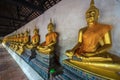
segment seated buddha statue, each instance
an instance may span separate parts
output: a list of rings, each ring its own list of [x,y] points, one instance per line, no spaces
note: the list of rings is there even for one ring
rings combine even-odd
[[[21,33],[20,36],[20,44],[23,45],[24,39],[24,33]]]
[[[86,15],[87,26],[79,30],[78,37],[78,42],[71,50],[67,50],[66,53],[67,56],[71,58],[76,58],[74,59],[78,58],[83,60],[87,58],[87,59],[90,58],[98,56],[100,57],[100,55],[104,57],[107,57],[104,55],[108,55],[107,54],[106,52],[110,49],[111,45],[111,42],[110,31],[112,27],[110,25],[98,23],[99,11],[95,6],[94,4],[94,0],[92,0],[90,6],[91,7],[87,10]],[[110,57],[109,60],[112,60]],[[99,61],[99,58],[98,59]]]
[[[30,41],[30,38],[29,31],[25,31],[24,33],[24,37],[23,41],[24,47],[28,47],[26,46],[29,45]]]
[[[3,41],[2,41],[5,45],[8,40],[8,37],[4,37]]]
[[[20,35],[19,41],[20,41],[18,45],[18,49],[16,51],[20,56],[24,51],[24,47],[23,49],[24,43],[23,44],[24,40],[24,34],[22,32]]]
[[[14,49],[15,51],[19,49],[19,46],[18,48],[20,41],[20,34],[17,34],[16,39],[16,41]]]
[[[54,26],[51,20],[50,19],[50,23],[48,25],[47,30],[48,28],[48,33],[46,35],[46,41],[45,41],[42,43],[37,47],[38,51],[38,52],[46,54],[49,54],[53,52],[54,51],[54,47],[57,41],[58,34],[55,32],[54,31]]]
[[[8,40],[10,41],[8,41],[10,45],[10,48],[13,49],[15,48],[15,44],[11,41],[11,37],[9,35]]]
[[[13,48],[15,48],[16,42],[16,37],[18,36],[14,35],[12,39]]]
[[[36,47],[39,45],[40,39],[39,31],[36,27],[33,32],[35,34],[32,36],[32,40],[31,38],[32,42],[30,44],[26,45],[27,48],[31,50],[31,54],[29,58],[29,61],[34,58],[36,57],[36,51],[35,53]]]
[[[17,35],[15,33],[14,39],[14,43],[16,43],[16,41]]]
[[[35,48],[39,45],[40,39],[39,31],[36,27],[33,32],[34,34],[32,37],[31,42],[32,40],[31,44],[27,45],[27,48],[31,49],[34,48]]]

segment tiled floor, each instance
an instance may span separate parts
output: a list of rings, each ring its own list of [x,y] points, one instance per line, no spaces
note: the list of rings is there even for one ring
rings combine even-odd
[[[1,44],[0,47],[0,80],[28,80],[28,79],[25,74],[24,74],[20,68],[14,60],[10,55],[2,46]]]

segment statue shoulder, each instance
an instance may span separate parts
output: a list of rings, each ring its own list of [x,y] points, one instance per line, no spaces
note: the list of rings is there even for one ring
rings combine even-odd
[[[37,36],[40,37],[39,33]]]
[[[84,27],[80,29],[79,32],[84,32],[87,28],[88,27]]]
[[[48,33],[45,35],[48,36],[50,34]]]
[[[58,35],[58,33],[57,32],[53,32],[50,34],[54,35]]]
[[[58,35],[57,31],[56,33],[55,31],[54,34]]]
[[[58,37],[58,33],[57,32],[53,32],[54,37]]]
[[[106,28],[110,30],[112,29],[112,26],[108,24],[103,24],[99,23],[96,25],[99,25],[101,27]]]

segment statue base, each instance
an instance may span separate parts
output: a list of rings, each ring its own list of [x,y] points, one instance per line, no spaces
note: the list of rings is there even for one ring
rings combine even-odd
[[[29,62],[29,59],[31,55],[31,49],[25,49],[23,54],[19,56],[21,56],[26,62]]]
[[[54,65],[53,61],[54,62],[53,58],[54,56],[53,52],[52,54],[46,54],[40,53],[36,51],[36,53],[37,53],[35,58],[30,61],[30,64],[33,68],[34,66],[34,68],[45,80],[49,80],[50,76],[50,75],[49,71],[52,65]]]
[[[113,79],[111,80],[115,79],[119,80],[120,78],[120,74],[114,73],[114,72],[100,67],[96,67],[91,65],[91,66],[84,62],[77,61],[70,59],[66,60],[64,60],[63,63],[63,65],[65,69],[64,70],[64,74],[70,78],[76,80],[81,80],[78,78],[81,78],[87,80],[101,80],[105,79],[109,80]],[[70,75],[71,74],[73,75]]]

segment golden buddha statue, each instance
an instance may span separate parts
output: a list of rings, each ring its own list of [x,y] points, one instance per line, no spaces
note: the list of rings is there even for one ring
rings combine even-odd
[[[24,34],[22,32],[20,35],[20,43],[22,44],[24,40]]]
[[[15,44],[16,42],[17,38],[16,40],[17,36],[15,33],[14,40]]]
[[[20,35],[19,41],[20,41],[17,46],[18,47],[16,51],[20,56],[24,51],[24,47],[23,49],[24,43],[23,44],[24,40],[24,34],[22,32]]]
[[[29,31],[25,31],[24,36],[23,42],[25,46],[27,44],[30,42],[30,38]]]
[[[19,47],[18,47],[20,43],[20,34],[17,34],[16,39],[16,41],[14,45],[14,48],[13,48],[15,51],[19,49]]]
[[[119,74],[120,76],[120,58],[114,55],[107,52],[110,48],[112,44],[111,40],[110,31],[112,27],[110,25],[98,23],[99,11],[95,6],[94,4],[94,0],[91,0],[90,7],[87,11],[86,13],[86,17],[87,25],[85,28],[80,29],[79,33],[78,34],[78,42],[71,50],[67,50],[66,53],[66,55],[70,58],[69,61],[77,66],[84,68],[84,69],[92,71],[101,75],[104,75],[109,77],[113,76],[111,77],[115,79],[120,79]],[[98,70],[98,68],[100,72],[95,72],[95,70]],[[89,67],[86,66],[90,66],[91,70],[87,68]],[[100,70],[107,71],[105,72],[101,72]]]
[[[5,44],[6,44],[6,43],[8,39],[9,38],[5,37],[4,38],[2,42]]]
[[[111,27],[110,25],[102,24],[97,22],[98,20],[99,15],[99,11],[94,5],[94,0],[92,0],[90,6],[91,7],[87,10],[86,15],[87,27],[80,29],[78,38],[78,42],[73,49],[66,51],[66,55],[70,57],[72,57],[74,55],[78,57],[89,57],[93,56],[106,52],[111,46],[111,42],[110,33]]]
[[[36,26],[33,32],[34,34],[32,37],[32,43],[27,45],[26,45],[28,49],[32,50],[31,51],[31,54],[29,58],[29,61],[34,58],[36,57],[36,51],[35,53],[36,48],[39,44],[40,40],[39,29],[37,29]]]
[[[20,39],[18,39],[20,35],[18,33],[16,37],[16,41],[18,44],[19,40]]]
[[[14,50],[16,43],[16,35],[13,35],[12,38],[11,44],[13,45],[12,47]]]
[[[11,42],[11,37],[9,36],[8,38],[10,45],[11,48],[13,48],[12,41]]]
[[[36,27],[33,32],[35,34],[33,35],[31,41],[32,39],[32,43],[29,45],[26,46],[30,49],[35,48],[39,45],[40,39],[39,31]]]
[[[17,43],[20,43],[21,42],[20,38],[20,34],[18,34],[17,37],[18,41],[17,39]]]
[[[37,47],[38,51],[38,52],[46,54],[49,54],[53,52],[54,51],[54,47],[57,41],[58,34],[55,32],[54,31],[54,26],[52,22],[52,20],[50,20],[50,23],[48,25],[47,30],[48,28],[48,33],[46,35],[46,41],[42,43]]]

